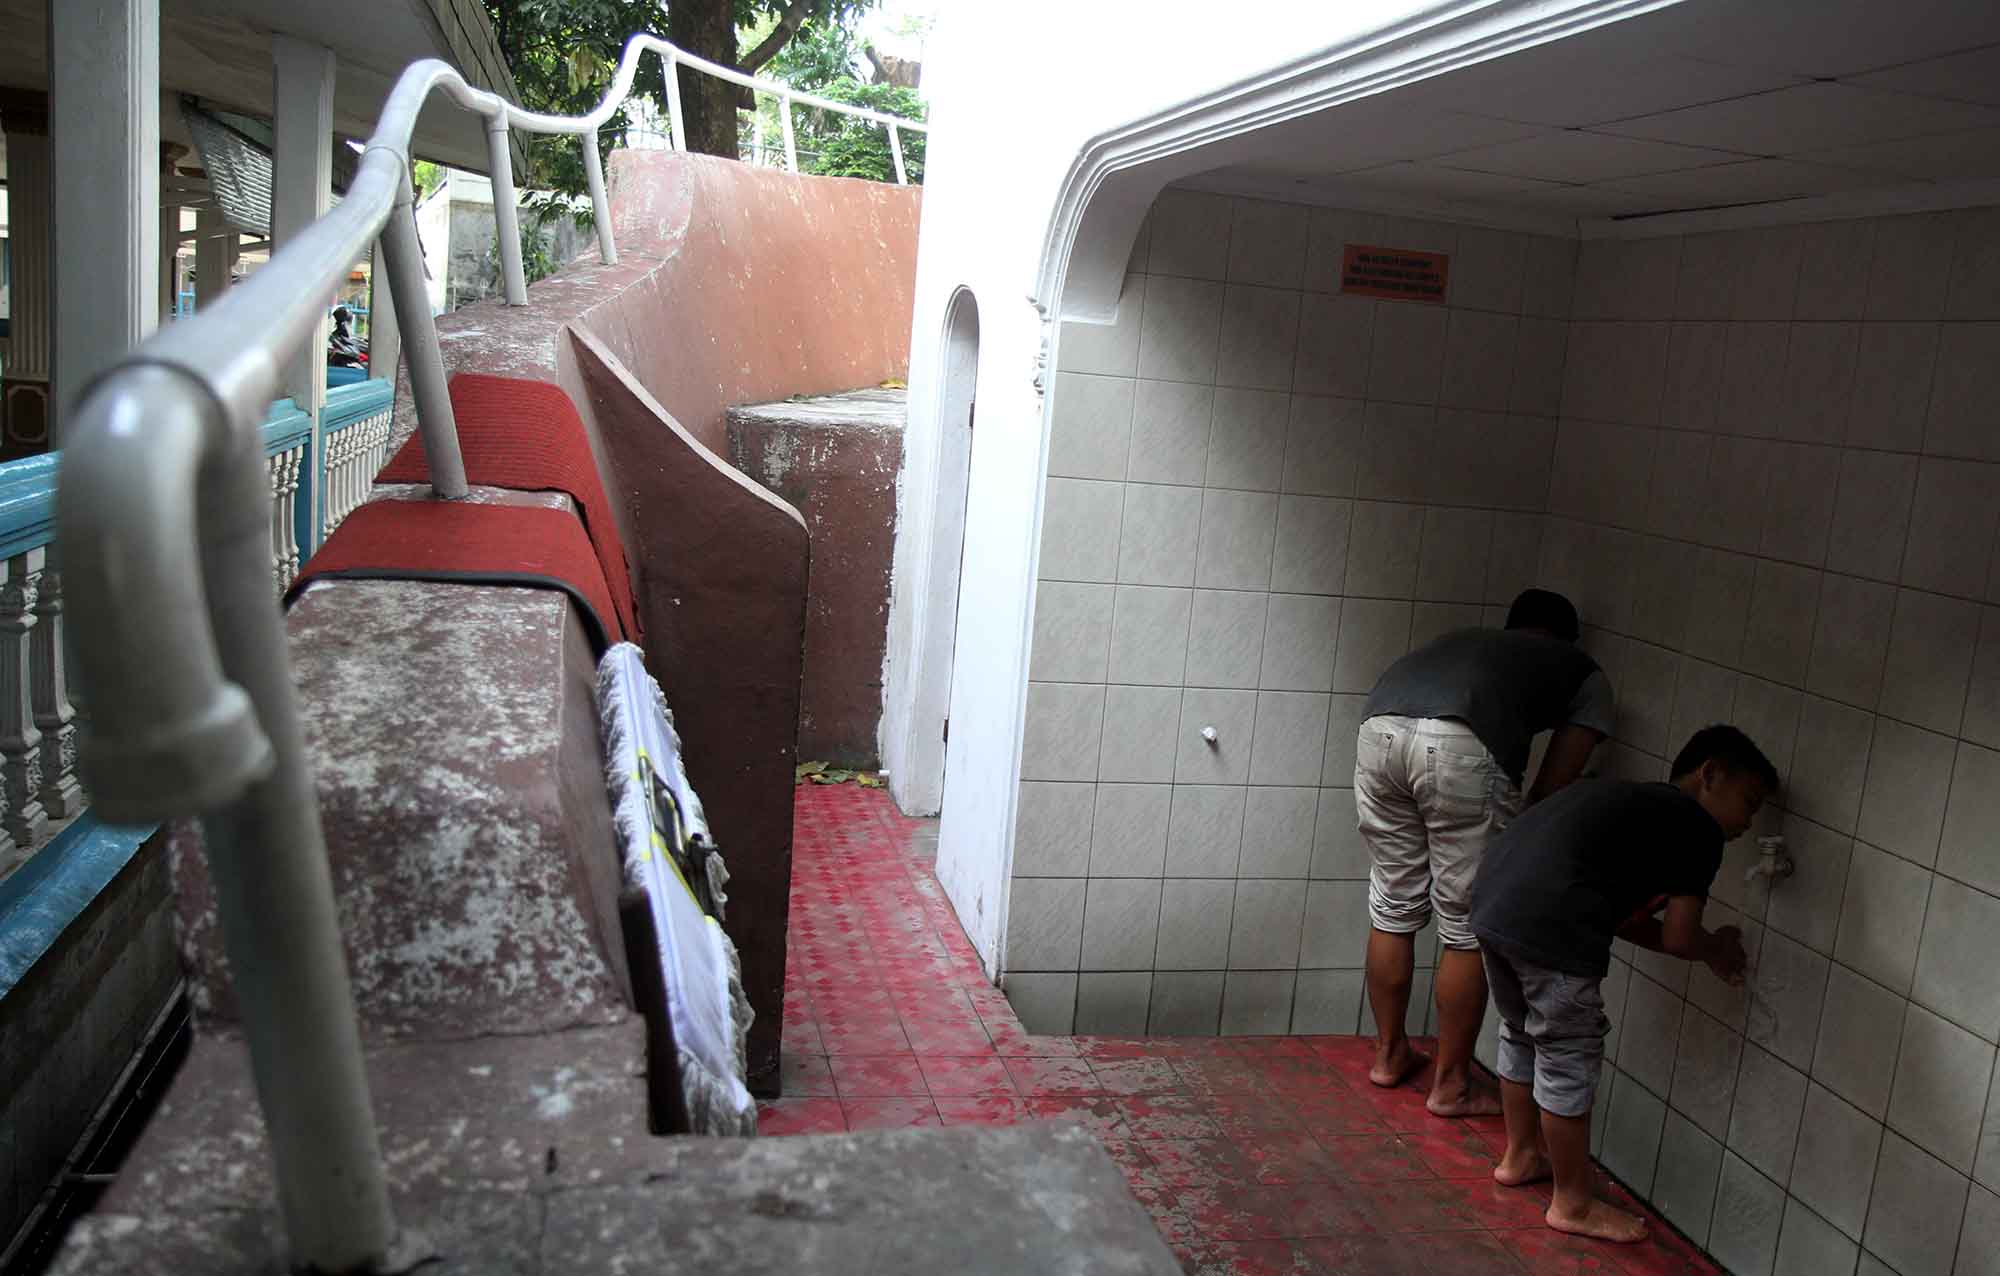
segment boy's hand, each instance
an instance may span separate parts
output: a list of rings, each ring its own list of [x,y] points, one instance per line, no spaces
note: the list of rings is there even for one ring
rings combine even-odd
[[[1726,926],[1710,933],[1705,962],[1716,975],[1731,986],[1740,986],[1744,981],[1747,955],[1743,946],[1740,927]]]

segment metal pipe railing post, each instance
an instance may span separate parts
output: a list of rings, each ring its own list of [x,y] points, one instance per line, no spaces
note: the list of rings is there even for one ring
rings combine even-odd
[[[583,154],[588,190],[592,204],[595,227],[602,262],[607,265],[617,264],[618,259],[599,149],[599,134],[595,128],[582,135]]]
[[[434,494],[444,499],[462,499],[469,493],[434,320],[430,308],[407,177],[381,233],[383,256],[390,275],[390,290],[399,328],[404,335],[404,349],[420,431]]]
[[[518,213],[512,176],[508,121],[503,110],[488,117],[489,170],[506,301],[509,306],[524,306],[527,302]]]
[[[896,180],[899,185],[907,185],[907,178],[904,155],[898,128],[895,124],[889,124],[887,129]]]
[[[794,128],[792,116],[792,99],[790,93],[780,93],[780,103],[783,141],[788,171],[796,175],[798,170]]]
[[[671,52],[663,56],[663,74],[670,112],[670,134],[674,150],[685,153],[687,147],[681,88],[678,77],[678,60]]]

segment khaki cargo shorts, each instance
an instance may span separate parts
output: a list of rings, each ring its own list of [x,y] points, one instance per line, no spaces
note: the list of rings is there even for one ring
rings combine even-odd
[[[1469,927],[1471,892],[1484,848],[1522,808],[1522,793],[1469,727],[1454,720],[1379,715],[1363,721],[1358,731],[1355,782],[1359,829],[1371,859],[1369,902],[1373,927],[1389,933],[1416,933],[1435,913],[1441,943],[1448,948],[1476,951],[1479,946]]]

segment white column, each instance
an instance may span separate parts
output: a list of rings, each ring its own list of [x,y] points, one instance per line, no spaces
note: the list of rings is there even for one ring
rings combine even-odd
[[[157,326],[159,259],[159,0],[49,0],[50,130],[53,152],[54,307],[53,354],[55,413],[52,433],[59,442],[61,421],[81,389]]]
[[[335,60],[331,50],[285,36],[272,37],[274,68],[274,150],[271,241],[274,254],[331,207],[332,112]],[[284,393],[313,419],[312,447],[308,455],[307,489],[315,503],[312,526],[317,527],[323,475],[321,421],[325,399],[326,349],[329,337],[331,297],[313,299],[323,311],[306,348],[285,364]]]
[[[397,378],[401,347],[400,330],[391,296],[388,270],[381,242],[378,237],[371,256],[369,311],[369,367],[371,379],[384,379],[394,383]]]
[[[51,263],[50,220],[52,201],[49,140],[45,120],[25,121],[10,110],[6,137],[11,268],[11,309],[9,353],[0,390],[5,397],[0,416],[17,442],[34,443],[47,440],[51,337]]]

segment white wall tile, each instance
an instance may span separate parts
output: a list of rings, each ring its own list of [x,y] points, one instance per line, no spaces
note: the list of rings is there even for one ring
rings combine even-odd
[[[1766,227],[1740,232],[1745,242],[1741,271],[1733,276],[1732,307],[1731,318],[1738,320],[1785,320],[1793,317],[1793,304],[1803,252],[1802,226],[1791,225]]]
[[[1175,780],[1175,737],[1183,692],[1177,687],[1113,685],[1105,688],[1102,743],[1096,778],[1106,782],[1135,783],[1166,783]]]
[[[1866,1248],[1885,1260],[1904,1276],[1949,1276],[1966,1205],[1969,1184],[1965,1178],[1891,1131],[1885,1135],[1863,1242]]]
[[[1539,514],[1495,513],[1492,548],[1489,558],[1486,603],[1508,607],[1521,591],[1532,586],[1537,576],[1544,520]]]
[[[1529,238],[1524,234],[1470,227],[1457,228],[1457,249],[1450,266],[1451,306],[1516,314],[1521,310]]]
[[[1793,1199],[1786,1204],[1782,1231],[1774,1269],[1775,1276],[1850,1276],[1854,1272],[1859,1252],[1856,1243],[1843,1235],[1829,1223]]]
[[[1991,1041],[2000,1041],[2000,963],[1994,960],[1996,936],[2000,936],[2000,899],[1940,875],[1934,882],[1915,974],[1913,993],[1916,1000]]]
[[[1319,496],[1352,496],[1362,443],[1364,400],[1297,395],[1290,398],[1283,467],[1282,491]]]
[[[1719,389],[1717,428],[1730,435],[1767,438],[1776,436],[1787,414],[1782,373],[1788,358],[1790,325],[1782,323],[1732,323],[1727,332],[1722,382]]]
[[[2000,1271],[2000,1197],[1975,1185],[1971,1190],[1963,1228],[1958,1247],[1958,1257],[1953,1276],[1996,1276]]]
[[[1418,602],[1413,605],[1410,644],[1412,651],[1445,634],[1460,629],[1483,627],[1483,608],[1477,604]]]
[[[1295,972],[1290,970],[1231,970],[1226,975],[1220,1028],[1223,1035],[1280,1035],[1288,1032],[1296,979]]]
[[[1788,814],[1784,822],[1787,850],[1795,865],[1793,875],[1770,893],[1765,922],[1773,930],[1821,954],[1833,953],[1853,843],[1850,837],[1796,815]],[[1810,1021],[1797,1024],[1800,1031],[1817,1034],[1817,1013]],[[1808,729],[1802,725],[1798,754],[1803,754],[1808,744]],[[1796,1065],[1805,1066],[1807,1059],[1795,1058],[1789,1050],[1778,1051]],[[1796,801],[1798,782],[1794,780],[1792,801]],[[1825,971],[1818,976],[1823,992]],[[1795,771],[1802,765],[1795,754]],[[1792,1026],[1788,1021],[1779,1027],[1787,1030]]]
[[[1392,302],[1381,304],[1376,313],[1366,397],[1400,403],[1434,404],[1438,397],[1449,312],[1442,306],[1419,303]]]
[[[1665,323],[1576,323],[1571,324],[1565,360],[1565,378],[1562,415],[1637,425],[1658,424],[1665,374],[1670,325]]]
[[[1247,590],[1270,589],[1278,498],[1271,494],[1208,489],[1202,495],[1200,539],[1194,583],[1204,588]]]
[[[1879,700],[1893,618],[1895,590],[1885,584],[1829,573],[1823,578],[1814,638],[1808,665],[1806,687],[1813,693],[1865,709],[1874,710]]]
[[[1103,682],[1112,627],[1113,586],[1046,580],[1037,585],[1029,677],[1041,682]]]
[[[1685,992],[1688,1002],[1720,1021],[1733,1032],[1744,1033],[1752,1001],[1748,984],[1730,985],[1718,978],[1705,964],[1689,962]],[[1738,928],[1750,970],[1756,971],[1766,931],[1761,924],[1715,898],[1710,898],[1702,922],[1712,931],[1726,926]]]
[[[1312,881],[1307,890],[1300,964],[1305,967],[1358,969],[1364,965],[1370,927],[1366,883],[1348,880]]]
[[[1658,432],[1648,493],[1640,526],[1656,535],[1689,539],[1696,533],[1708,501],[1707,478],[1712,461],[1713,436],[1704,433],[1664,430]]]
[[[1988,1097],[1978,1153],[1975,1164],[1975,1178],[1986,1187],[2000,1191],[2000,1076],[1997,1076]]]
[[[1866,318],[1873,320],[1934,320],[1942,317],[1950,271],[1939,267],[1952,258],[1952,228],[1949,214],[1932,213],[1883,219],[1877,223],[1871,266]]]
[[[1812,645],[1822,574],[1813,569],[1761,559],[1756,564],[1751,605],[1748,614],[1741,659],[1743,671],[1793,686],[1804,686]]]
[[[1746,675],[1740,679],[1732,712],[1732,721],[1754,740],[1777,769],[1782,783],[1789,777],[1794,744],[1803,703],[1803,694],[1790,687]]]
[[[1707,233],[1685,236],[1682,241],[1675,301],[1675,317],[1691,320],[1727,320],[1731,313],[1735,279],[1741,273],[1748,243],[1740,233]]]
[[[1702,727],[1727,722],[1732,712],[1740,675],[1727,668],[1684,655],[1677,679],[1674,715],[1670,735],[1676,750]]]
[[[1839,448],[1782,443],[1773,448],[1773,467],[1767,492],[1767,507],[1759,551],[1767,556],[1818,567],[1826,559],[1837,494],[1841,452]]]
[[[1610,1102],[1600,1155],[1604,1165],[1636,1192],[1646,1196],[1652,1189],[1666,1110],[1665,1104],[1642,1085],[1626,1080],[1614,1087]]]
[[[1879,712],[1940,732],[1956,736],[1960,727],[1979,630],[1981,607],[1966,601],[1906,589],[1899,592]]]
[[[1807,1084],[1805,1075],[1756,1045],[1746,1045],[1739,1073],[1727,1144],[1729,1148],[1768,1178],[1781,1186],[1789,1181]]]
[[[1021,773],[1024,780],[1095,781],[1104,712],[1105,688],[1100,685],[1029,683],[1023,737]]]
[[[1990,747],[2000,747],[2000,606],[1983,608],[1980,642],[1976,651],[1962,730],[1965,738]]]
[[[1160,891],[1160,951],[1153,962],[1158,970],[1222,970],[1230,957],[1230,912],[1236,903],[1236,882],[1219,882],[1213,878],[1168,878]]]
[[[1109,636],[1107,682],[1181,686],[1185,672],[1192,590],[1142,586],[1118,586]]]
[[[1940,870],[1988,893],[2000,893],[2000,839],[1996,839],[1996,829],[2000,829],[2000,753],[1964,742],[1957,749],[1938,865]]]
[[[1754,590],[1757,561],[1746,556],[1704,549],[1697,560],[1693,597],[1689,601],[1685,642],[1687,652],[1713,662],[1734,666],[1739,663]]]
[[[1248,782],[1257,695],[1254,691],[1204,689],[1191,686],[1183,694],[1177,763],[1174,778],[1175,784],[1244,784]],[[1202,728],[1212,726],[1218,734],[1214,744],[1202,738]]]
[[[1269,595],[1260,592],[1195,590],[1192,597],[1185,679],[1189,687],[1254,688],[1258,682]]]
[[[1075,1031],[1080,1034],[1136,1035],[1144,1033],[1147,1025],[1152,975],[1142,972],[1085,972],[1078,976]]]
[[[1953,741],[1889,719],[1877,719],[1857,833],[1861,839],[1923,866],[1935,864],[1953,766]]]
[[[1216,384],[1282,391],[1292,388],[1295,354],[1299,340],[1301,295],[1296,291],[1231,284],[1224,291],[1220,343],[1215,375]]]
[[[1367,696],[1356,692],[1330,695],[1329,721],[1324,770],[1321,781],[1323,787],[1345,788],[1352,785],[1355,768],[1358,729],[1365,710]]]
[[[1028,1032],[1043,1035],[1067,1035],[1073,1031],[1077,981],[1076,973],[1011,972],[1004,977],[1004,990],[1013,1009]]]
[[[1277,591],[1335,595],[1344,592],[1353,502],[1336,498],[1287,495],[1279,498],[1270,587]]]
[[[1135,482],[1201,485],[1207,467],[1214,409],[1214,387],[1173,381],[1140,380],[1136,384],[1126,476]]]
[[[1909,587],[1963,597],[1981,597],[1984,591],[2000,503],[1992,498],[2000,486],[2000,467],[1964,461],[1925,459],[1920,470],[1901,582]]]
[[[1695,538],[1704,544],[1744,553],[1756,553],[1761,541],[1774,447],[1768,440],[1719,436],[1712,446],[1706,505]]]
[[[1205,485],[1273,492],[1280,490],[1284,470],[1288,419],[1291,409],[1291,396],[1281,392],[1220,387],[1215,393],[1214,418]]]
[[[1870,323],[1863,325],[1848,413],[1846,441],[1851,446],[1909,452],[1920,451],[1928,415],[1930,393],[1941,330],[1937,323]]]
[[[1132,424],[1135,382],[1129,378],[1058,372],[1055,380],[1048,471],[1052,476],[1113,480],[1123,480]]]
[[[1124,484],[1050,477],[1046,485],[1038,573],[1042,579],[1110,582],[1116,574]]]
[[[1436,469],[1436,409],[1427,405],[1374,401],[1367,404],[1361,461],[1357,473],[1357,492],[1373,499],[1408,501],[1430,500]]]
[[[1872,718],[1864,711],[1810,695],[1804,701],[1785,801],[1787,808],[1843,835],[1854,832],[1863,792],[1873,726]],[[1839,867],[1844,875],[1846,861],[1843,853]],[[1831,935],[1827,943],[1814,945],[1823,949],[1830,947]],[[1835,913],[1839,902],[1837,894],[1832,901]],[[1810,892],[1787,892],[1809,897]]]
[[[1993,406],[2000,397],[2000,323],[1949,323],[1943,326],[1923,447],[1927,454],[2000,460],[2000,433],[1994,430]]]
[[[1926,869],[1858,842],[1852,856],[1835,952],[1837,959],[1904,996],[1910,988],[1932,873]]]
[[[1337,292],[1341,283],[1345,246],[1350,243],[1379,243],[1383,239],[1385,219],[1378,215],[1343,209],[1317,206],[1310,208],[1304,286],[1308,291]]]
[[[1637,581],[1630,631],[1639,639],[1678,651],[1683,648],[1689,621],[1690,604],[1702,549],[1680,541],[1652,540],[1638,556]]]
[[[1422,543],[1426,507],[1382,501],[1360,500],[1353,505],[1344,591],[1351,596],[1409,598],[1414,591]]]
[[[1344,693],[1368,693],[1388,666],[1407,652],[1411,615],[1410,603],[1384,600],[1348,599],[1343,608],[1333,683],[1334,691]]]
[[[1164,873],[1170,877],[1203,878],[1234,878],[1237,870],[1245,807],[1245,790],[1239,786],[1221,786],[1179,783],[1173,789]]]
[[[1298,339],[1292,388],[1298,394],[1339,396],[1358,399],[1367,395],[1370,357],[1378,306],[1374,299],[1307,292],[1302,298]]]
[[[1298,882],[1252,879],[1237,881],[1228,963],[1230,969],[1279,969],[1290,971],[1298,966],[1305,895]]]
[[[1916,1004],[1908,1006],[1887,1120],[1890,1128],[1965,1175],[1972,1172],[1985,1099],[1992,1078],[1996,1047]]]
[[[1470,310],[1456,309],[1449,312],[1439,403],[1449,406],[1503,412],[1509,407],[1516,361],[1519,320],[1514,316]]]
[[[1656,1094],[1667,1095],[1673,1087],[1676,1054],[1684,1008],[1678,996],[1648,977],[1635,977],[1628,988],[1620,1030],[1620,1065]]]
[[[1298,975],[1291,1031],[1302,1034],[1350,1034],[1356,1030],[1359,1009],[1363,996],[1363,976],[1359,970],[1301,970]]]
[[[1801,261],[1793,315],[1799,320],[1837,320],[1862,318],[1866,308],[1868,277],[1867,263],[1872,258],[1875,223],[1861,219],[1817,223],[1801,228]]]
[[[1517,328],[1511,380],[1509,385],[1507,405],[1512,412],[1552,417],[1560,412],[1568,339],[1568,323],[1547,319],[1524,318]]]
[[[1011,971],[1074,971],[1077,967],[1085,899],[1084,883],[1076,879],[1015,878],[1011,885],[1007,947],[1007,968]]]
[[[1810,1069],[1818,1036],[1830,966],[1828,957],[1767,928],[1757,954],[1747,1018],[1747,1037],[1795,1069]],[[1788,882],[1772,896],[1774,901],[1793,884]]]
[[[1152,273],[1218,280],[1226,277],[1234,203],[1229,197],[1202,192],[1168,189],[1160,193],[1151,210],[1148,268]]]
[[[1851,1238],[1858,1240],[1862,1234],[1882,1135],[1882,1125],[1817,1083],[1810,1084],[1803,1111],[1790,1191]]]
[[[1707,1243],[1721,1162],[1722,1145],[1680,1114],[1669,1109],[1665,1117],[1651,1202],[1670,1223],[1699,1245]]]
[[[1091,837],[1089,876],[1094,878],[1129,877],[1160,877],[1163,870],[1172,788],[1169,784],[1139,784],[1105,783],[1097,786]]]
[[[1584,241],[1579,247],[1572,315],[1579,319],[1652,319],[1673,317],[1677,276],[1680,272],[1681,241],[1675,236],[1649,239],[1601,239]]]
[[[1717,424],[1729,327],[1723,322],[1677,323],[1671,327],[1661,419],[1662,426],[1685,431],[1713,431]]]
[[[1778,437],[1809,442],[1838,444],[1845,439],[1861,328],[1857,323],[1800,323],[1790,326],[1783,389],[1785,404],[1778,421]]]
[[[1329,706],[1326,694],[1282,691],[1265,691],[1258,693],[1254,744],[1250,773],[1252,784],[1286,786],[1316,785],[1321,775]],[[1355,600],[1348,601],[1347,607],[1358,605]]]
[[[1814,1079],[1877,1121],[1886,1115],[1900,1040],[1898,1031],[1905,1003],[1894,993],[1838,963],[1830,969],[1827,995],[1812,1070]]]
[[[1838,489],[1828,540],[1826,563],[1829,570],[1880,580],[1895,581],[1900,573],[1915,495],[1918,461],[1915,457],[1849,449],[1842,453]]]
[[[1961,210],[1952,216],[1955,249],[1945,317],[1956,320],[2000,319],[2000,218],[1991,207]]]
[[[1523,314],[1565,319],[1570,318],[1578,244],[1574,239],[1534,236],[1529,239],[1524,277]]]
[[[1062,326],[1059,351],[1059,365],[1062,372],[1130,377],[1136,374],[1145,285],[1143,276],[1129,273],[1123,281],[1114,322],[1107,324],[1065,322]]]
[[[1229,240],[1228,278],[1233,282],[1296,290],[1302,286],[1311,208],[1261,199],[1238,198],[1232,201],[1232,222]]]
[[[1223,286],[1218,283],[1153,274],[1145,277],[1145,296],[1138,356],[1138,375],[1145,378],[1214,384],[1216,376],[1222,313]]]
[[[1016,818],[1013,875],[1023,877],[1082,877],[1087,876],[1094,805],[1094,786],[1085,783],[1023,782],[1020,786]]]
[[[1786,1200],[1783,1190],[1733,1153],[1724,1152],[1708,1250],[1729,1270],[1742,1276],[1760,1276],[1773,1270]]]
[[[1469,602],[1483,602],[1492,536],[1493,516],[1491,511],[1432,507],[1424,513],[1421,540],[1421,554],[1415,582],[1416,597],[1427,600]]]
[[[1270,594],[1260,682],[1262,689],[1325,692],[1331,685],[1342,599],[1316,595]]]
[[[1080,970],[1151,970],[1155,959],[1162,884],[1159,878],[1115,879],[1094,878],[1089,881],[1083,921]]]
[[[1200,489],[1135,483],[1126,485],[1123,522],[1116,542],[1117,580],[1129,584],[1183,586],[1193,584],[1203,495]]]
[[[1648,503],[1657,430],[1578,420],[1564,420],[1558,434],[1549,488],[1549,512],[1598,524],[1641,527]]]
[[[1218,1030],[1224,976],[1220,971],[1198,972],[1159,972],[1154,973],[1147,1031],[1155,1035],[1214,1036]]]
[[[1308,876],[1318,798],[1318,788],[1252,786],[1247,790],[1241,855],[1238,870],[1238,878],[1303,879]]]
[[[1370,852],[1359,832],[1354,794],[1351,788],[1320,788],[1310,875],[1315,880],[1362,880],[1370,874]]]

